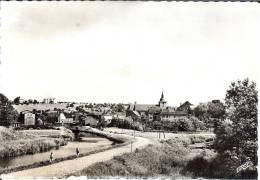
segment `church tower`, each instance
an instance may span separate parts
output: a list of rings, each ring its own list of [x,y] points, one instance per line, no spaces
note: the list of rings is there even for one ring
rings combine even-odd
[[[161,96],[158,106],[159,105],[160,108],[162,109],[166,108],[167,104],[167,101],[164,100],[164,97],[163,90]]]

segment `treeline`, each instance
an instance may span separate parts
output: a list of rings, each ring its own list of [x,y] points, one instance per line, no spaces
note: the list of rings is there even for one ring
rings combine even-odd
[[[12,122],[17,120],[19,115],[18,116],[18,112],[14,109],[12,105],[12,101],[9,100],[6,96],[1,93],[0,94],[0,125],[6,124],[7,123]]]

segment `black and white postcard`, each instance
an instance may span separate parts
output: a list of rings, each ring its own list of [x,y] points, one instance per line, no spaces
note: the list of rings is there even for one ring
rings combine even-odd
[[[1,1],[0,56],[0,179],[51,179],[56,178],[97,179],[114,178],[133,179],[161,178],[178,179],[258,179],[258,158],[257,151],[258,97],[260,58],[260,7],[258,2],[227,2],[107,1]]]

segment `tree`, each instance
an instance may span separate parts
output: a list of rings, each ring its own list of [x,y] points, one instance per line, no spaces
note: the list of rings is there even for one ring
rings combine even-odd
[[[28,102],[29,104],[33,104],[33,100],[31,99],[29,99]]]
[[[116,112],[124,112],[125,110],[124,106],[121,104],[117,104],[116,109],[115,108]]]
[[[193,111],[195,116],[201,121],[205,123],[206,123],[207,127],[212,127],[216,124],[214,123],[220,119],[223,119],[225,114],[225,107],[223,103],[218,100],[212,100],[214,101],[204,103],[200,103],[199,105],[195,107]]]
[[[256,85],[254,82],[250,82],[249,79],[245,79],[242,81],[232,82],[229,88],[226,93],[225,102],[226,108],[225,121],[219,121],[216,129],[215,130],[216,136],[215,147],[217,151],[221,154],[230,154],[231,158],[234,157],[241,163],[245,162],[249,158],[257,166],[257,104],[258,100],[257,95]]]
[[[16,97],[13,101],[14,104],[19,105],[20,101],[20,96],[18,97]]]
[[[7,97],[4,95],[0,93],[0,123],[4,125],[9,125],[12,121],[16,121],[18,117],[18,113],[17,112],[13,107],[11,104],[11,100],[10,102]]]

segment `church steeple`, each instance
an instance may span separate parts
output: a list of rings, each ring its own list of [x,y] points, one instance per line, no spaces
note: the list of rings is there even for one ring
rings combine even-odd
[[[160,108],[164,109],[167,105],[167,101],[164,100],[164,94],[162,89],[162,91],[161,97],[159,103],[160,104],[158,104]]]
[[[165,100],[164,99],[163,89],[162,92],[160,100],[161,101]]]

